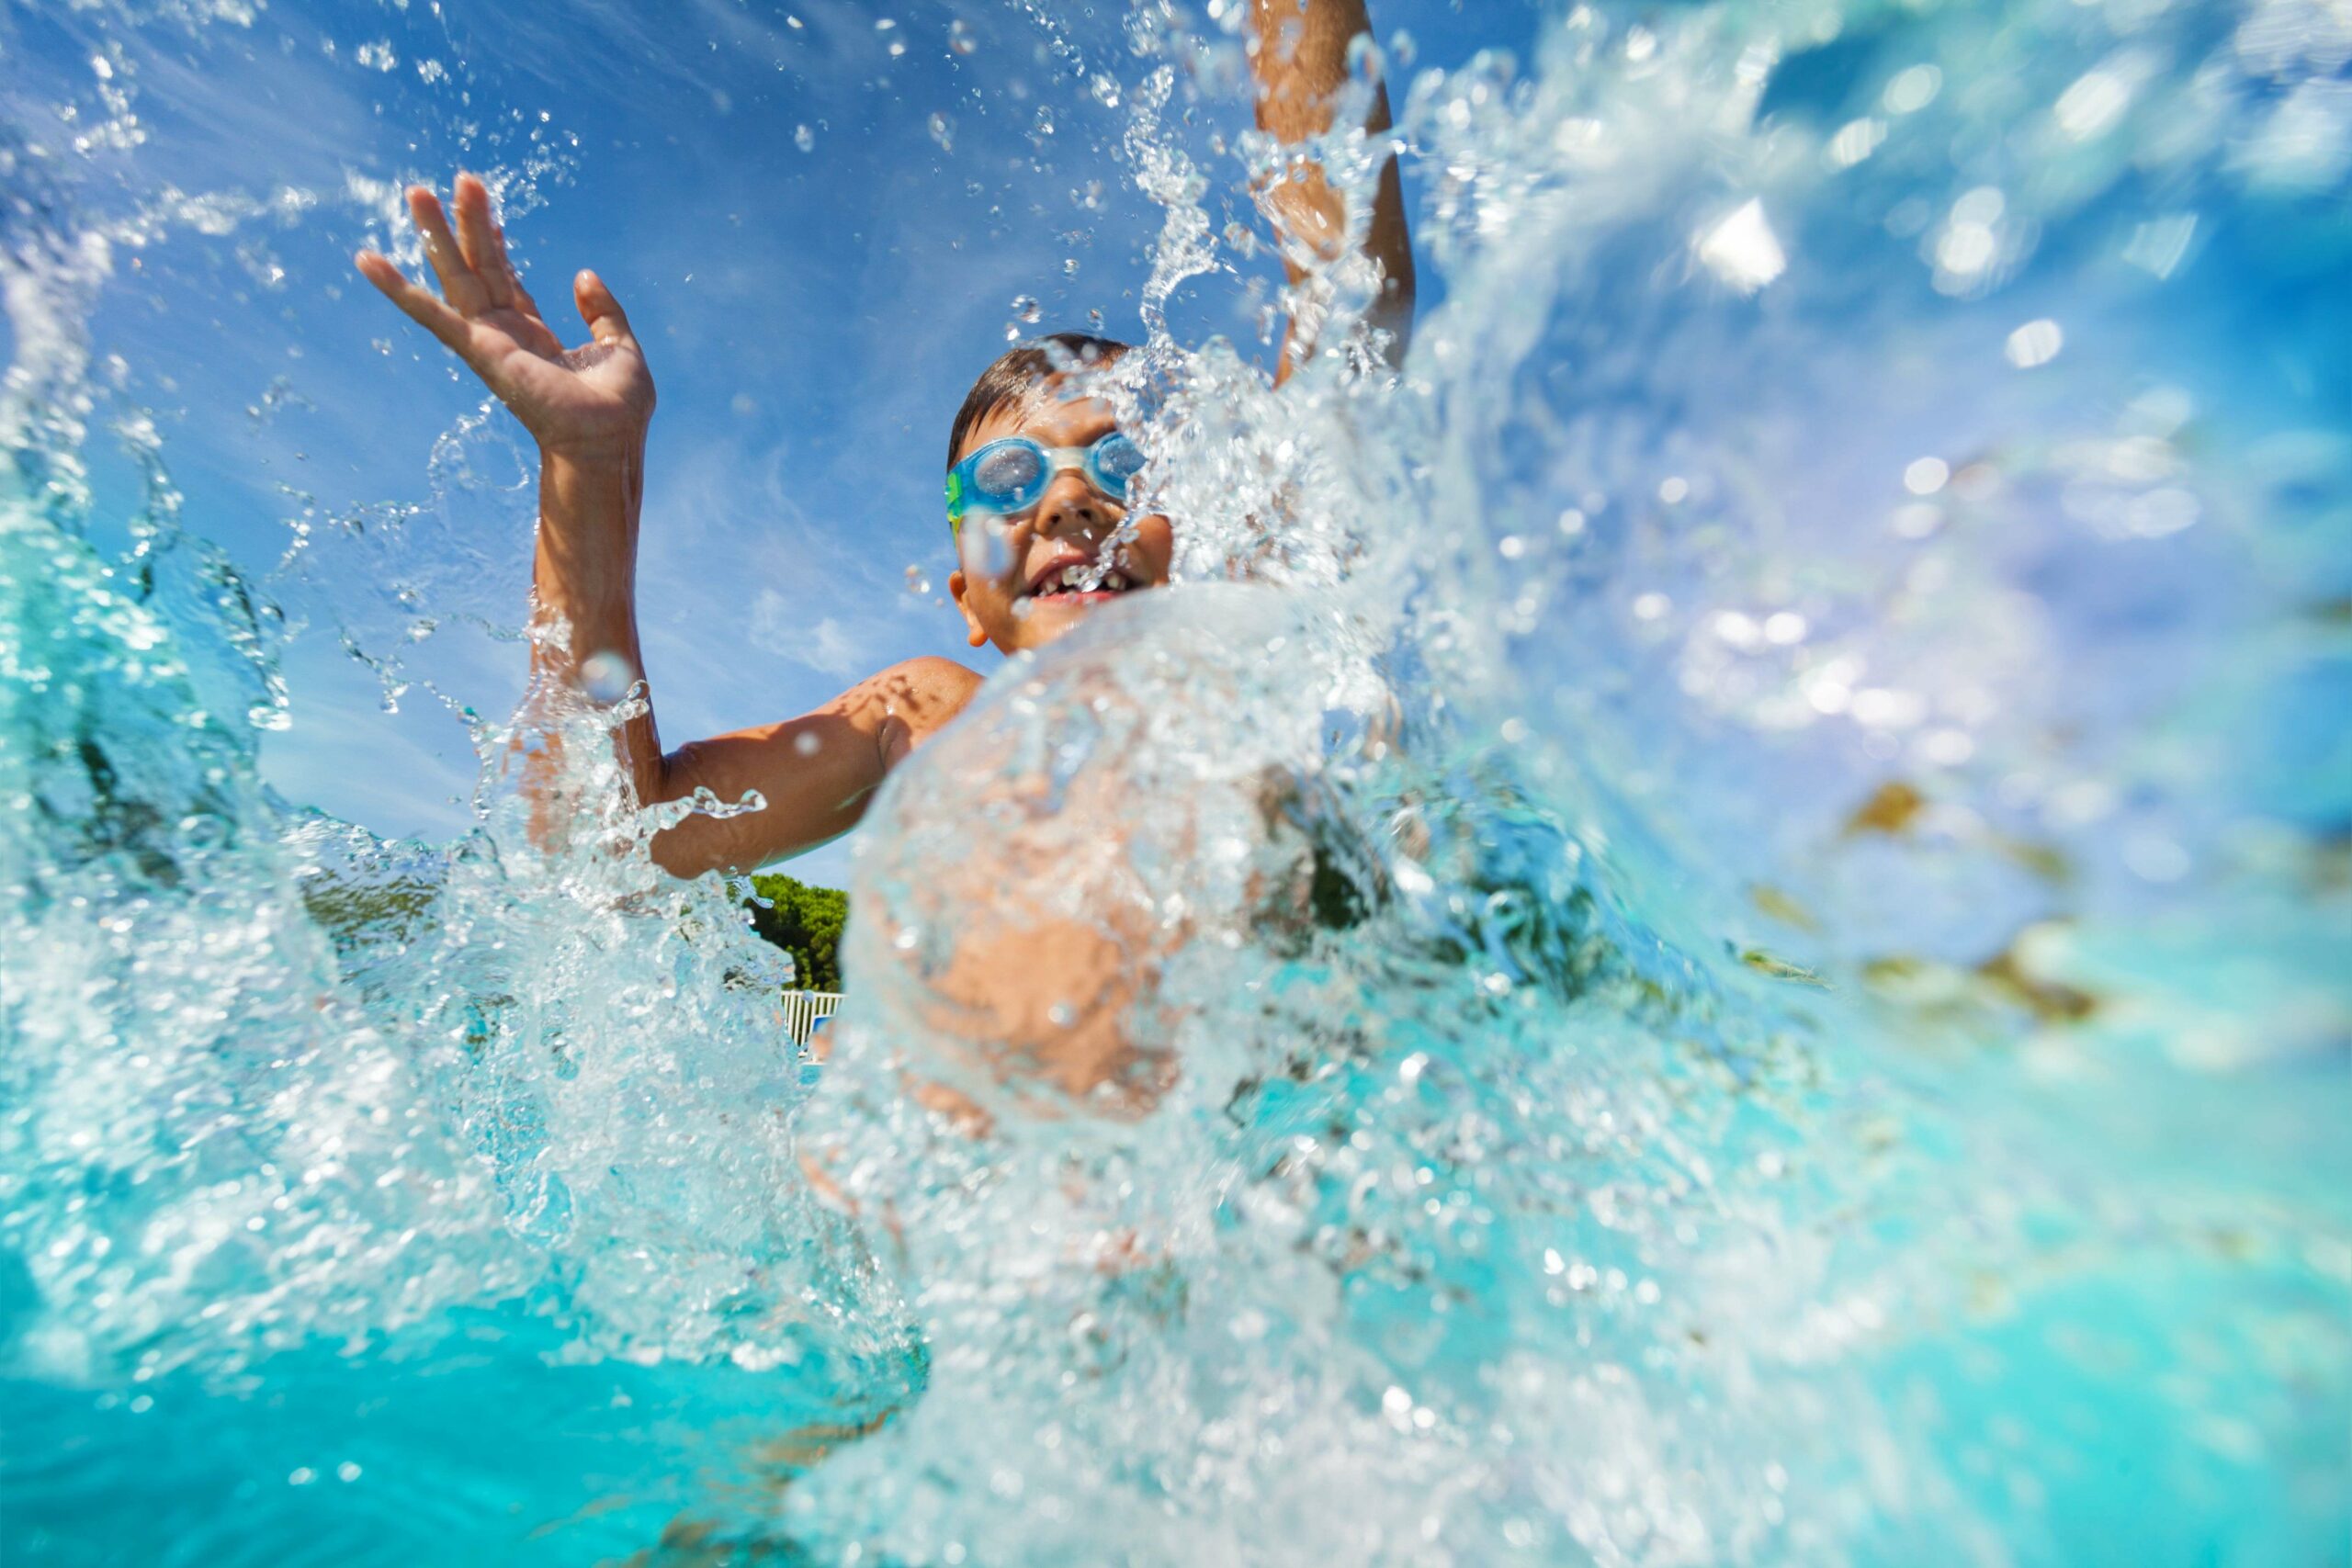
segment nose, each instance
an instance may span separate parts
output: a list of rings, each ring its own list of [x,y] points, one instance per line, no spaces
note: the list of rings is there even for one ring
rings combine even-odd
[[[1038,502],[1033,525],[1038,536],[1059,538],[1107,533],[1115,522],[1108,503],[1081,473],[1067,469],[1055,476]]]

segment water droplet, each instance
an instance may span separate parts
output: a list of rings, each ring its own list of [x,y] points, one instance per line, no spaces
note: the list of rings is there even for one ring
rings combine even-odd
[[[797,125],[794,132],[794,141],[798,150],[805,153],[812,151],[815,144],[815,136],[811,128],[805,123]]]
[[[2057,355],[2064,344],[2063,330],[2055,321],[2045,318],[2027,322],[2012,332],[2006,340],[2005,354],[2010,364],[2020,368],[2033,368],[2048,363]]]
[[[1899,115],[1913,113],[1927,107],[1939,95],[1941,85],[1941,72],[1933,64],[1920,64],[1904,70],[1890,80],[1883,95],[1883,105],[1892,113]]]
[[[968,56],[976,51],[978,45],[977,39],[968,25],[959,17],[951,22],[948,35],[950,51],[958,55]]]
[[[1091,95],[1097,102],[1107,107],[1115,107],[1120,100],[1120,88],[1116,79],[1106,73],[1097,73],[1090,84]]]
[[[2059,98],[2052,114],[2062,130],[2075,141],[2087,141],[2105,133],[2120,119],[2133,96],[2133,82],[2111,70],[2095,69],[2076,80]]]
[[[618,701],[634,685],[635,672],[628,660],[617,651],[605,650],[593,655],[582,663],[581,671],[582,688],[594,701],[608,704]]]
[[[1883,143],[1886,133],[1884,122],[1872,118],[1866,117],[1846,123],[1831,139],[1824,152],[1832,168],[1849,168],[1867,159]]]
[[[1023,323],[1034,324],[1039,321],[1042,316],[1042,305],[1036,299],[1026,295],[1019,295],[1012,299],[1011,307],[1018,320]]]
[[[954,133],[954,122],[944,113],[934,111],[928,117],[928,127],[931,137],[944,151],[952,151]]]
[[[1786,267],[1786,257],[1758,200],[1750,200],[1695,240],[1694,248],[1701,261],[1725,283],[1743,293],[1754,293],[1781,276]]]
[[[1012,567],[1011,547],[1003,519],[985,514],[976,519],[968,519],[957,536],[958,562],[968,576],[1000,577]]]

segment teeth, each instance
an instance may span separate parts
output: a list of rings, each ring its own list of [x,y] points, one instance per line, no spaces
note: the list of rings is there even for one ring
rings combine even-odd
[[[1098,570],[1096,563],[1079,563],[1065,568],[1043,580],[1035,592],[1041,594],[1062,591],[1118,592],[1127,591],[1132,585],[1131,580],[1121,570],[1114,569],[1102,571],[1099,581],[1090,581]]]

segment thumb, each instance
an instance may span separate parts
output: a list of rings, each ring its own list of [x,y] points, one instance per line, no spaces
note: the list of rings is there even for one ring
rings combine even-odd
[[[575,303],[594,339],[601,344],[634,341],[627,317],[617,300],[594,271],[583,269],[574,278]]]

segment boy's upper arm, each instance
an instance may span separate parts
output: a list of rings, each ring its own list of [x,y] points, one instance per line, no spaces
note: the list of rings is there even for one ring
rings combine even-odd
[[[658,837],[654,859],[675,874],[690,876],[710,869],[744,870],[820,844],[854,827],[888,769],[961,710],[982,678],[951,660],[925,658],[904,661],[860,682],[825,705],[796,718],[725,734],[681,747],[665,761],[663,798],[675,800],[707,788],[722,803],[735,804],[756,791],[763,807],[723,818],[695,816]]]

